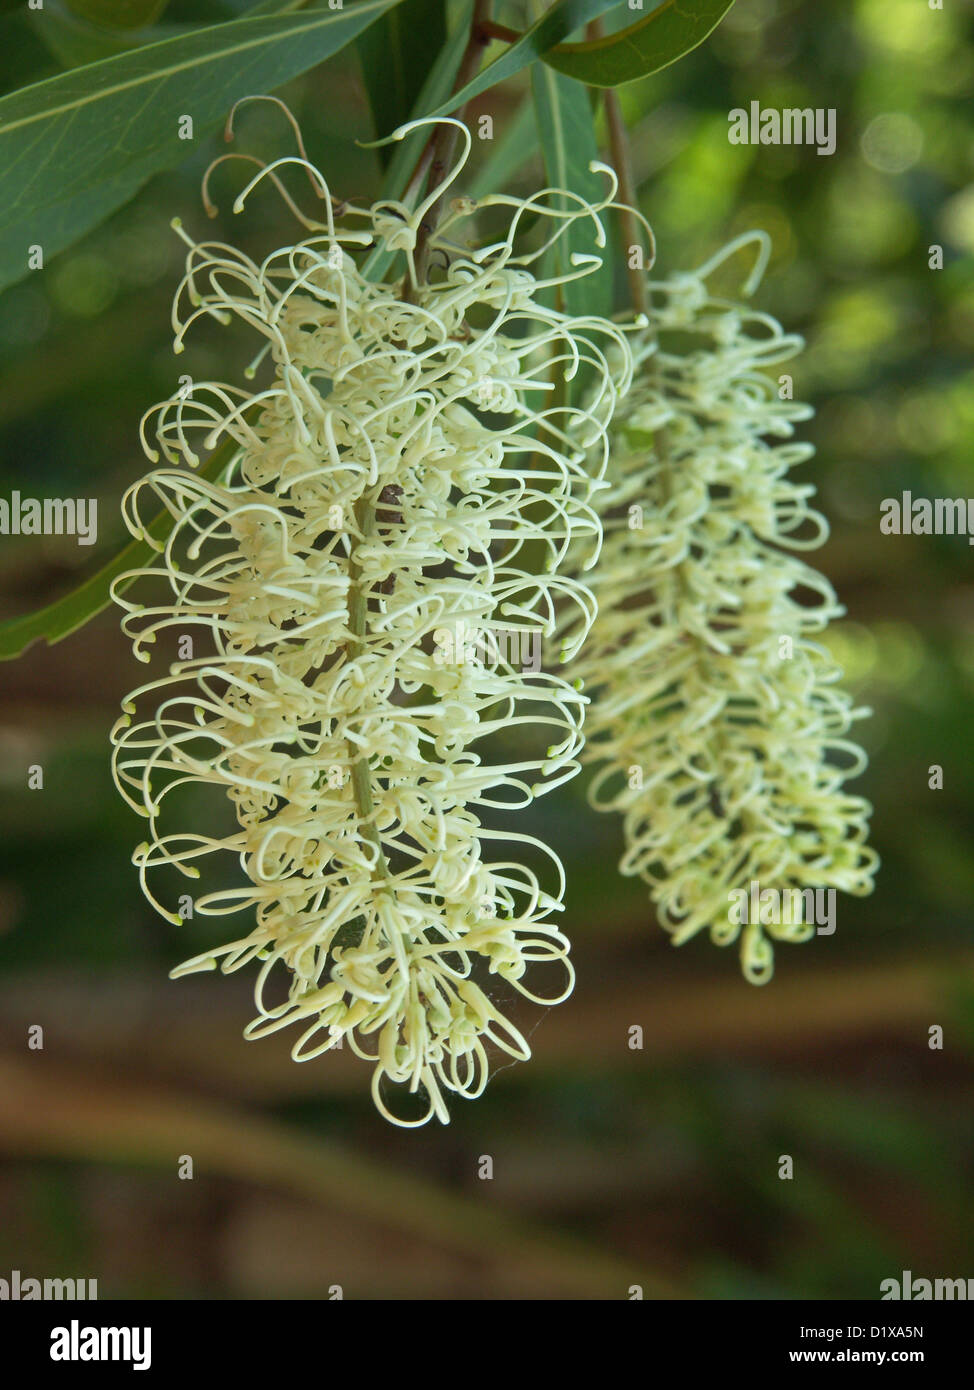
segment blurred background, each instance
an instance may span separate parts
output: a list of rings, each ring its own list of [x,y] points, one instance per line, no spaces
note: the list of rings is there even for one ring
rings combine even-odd
[[[884,863],[873,898],[840,901],[836,936],[777,950],[775,980],[758,990],[741,981],[736,954],[701,938],[676,951],[656,924],[642,887],[611,872],[622,846],[619,822],[587,812],[581,780],[537,806],[530,829],[552,843],[570,866],[566,929],[576,943],[577,993],[557,1010],[514,1007],[535,1051],[532,1063],[499,1069],[480,1102],[453,1104],[451,1126],[399,1132],[377,1117],[368,1098],[368,1067],[345,1052],[295,1066],[287,1035],[245,1044],[252,979],[205,976],[170,983],[168,969],[213,939],[204,922],[169,927],[144,902],[129,857],[143,830],[111,785],[107,738],[122,695],[143,678],[111,612],[54,648],[38,646],[0,672],[0,1273],[98,1278],[101,1298],[325,1297],[338,1284],[347,1298],[623,1298],[638,1284],[647,1298],[877,1298],[883,1277],[972,1277],[974,1001],[972,808],[974,804],[974,589],[965,537],[885,537],[877,524],[883,497],[974,497],[974,46],[969,3],[932,10],[920,0],[739,0],[708,43],[673,68],[621,90],[645,212],[656,229],[661,274],[699,263],[734,234],[757,225],[772,233],[775,255],[756,302],[809,341],[794,370],[796,395],[818,407],[807,433],[819,450],[806,469],[834,531],[817,558],[849,609],[830,637],[872,719],[857,728],[872,761],[859,789],[875,804],[874,841]],[[30,610],[63,593],[123,543],[119,496],[145,468],[137,439],[140,414],[174,389],[180,372],[226,379],[241,366],[204,335],[176,362],[168,313],[184,255],[169,218],[207,234],[198,183],[217,142],[201,142],[177,174],[161,177],[96,233],[0,298],[0,493],[100,498],[97,553],[69,538],[4,538],[0,550],[0,617]],[[366,200],[378,188],[378,158],[354,143],[372,135],[355,56],[352,50],[284,91],[336,193]],[[837,108],[838,149],[729,146],[727,112],[750,103]],[[228,215],[241,176],[229,168],[213,181],[221,213],[213,233],[261,247],[294,231],[269,192],[249,219]],[[59,70],[25,12],[0,17],[1,89]],[[272,109],[254,108],[241,126],[241,148],[283,152],[287,135]],[[481,99],[502,134],[528,92],[525,78]],[[208,18],[229,7],[172,4],[168,18]],[[514,187],[538,185],[530,158],[512,170]],[[44,790],[27,790],[27,766],[43,764]],[[44,1051],[27,1050],[27,1028],[44,1026]],[[176,1178],[182,1154],[194,1157],[194,1180]],[[944,247],[944,269],[927,268],[932,244]],[[793,1156],[794,1180],[777,1177],[782,1154]],[[943,1050],[927,1046],[931,1026],[943,1027]],[[933,764],[943,767],[943,789],[928,786]]]

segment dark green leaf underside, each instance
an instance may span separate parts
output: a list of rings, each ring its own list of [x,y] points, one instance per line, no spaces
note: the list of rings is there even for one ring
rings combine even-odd
[[[111,602],[110,585],[123,573],[149,565],[157,551],[146,540],[133,540],[92,576],[60,599],[35,612],[0,622],[0,661],[18,657],[38,639],[53,644],[72,634],[106,608]],[[233,458],[237,445],[232,441],[225,441],[198,470],[202,477],[215,479]],[[172,530],[174,522],[168,511],[161,511],[146,529],[156,542],[164,541]]]
[[[383,138],[412,116],[430,66],[430,57],[440,52],[446,40],[446,0],[400,0],[402,1],[368,28],[356,42],[364,84],[368,95],[376,138]],[[383,146],[380,152],[384,165],[391,157],[390,146]]]
[[[343,11],[313,8],[299,14],[228,22],[119,55],[17,91],[0,100],[0,289],[27,273],[29,247],[40,245],[46,261],[120,206],[153,174],[178,164],[193,146],[179,136],[179,117],[192,116],[195,140],[219,127],[239,97],[270,91],[338,51],[395,4],[396,0],[348,0]]]
[[[615,8],[624,8],[624,0],[557,0],[540,20],[514,42],[496,59],[485,68],[470,82],[430,114],[441,116],[453,114],[470,100],[522,70],[581,26]]]
[[[544,62],[559,71],[591,86],[614,87],[658,71],[678,60],[706,39],[730,8],[734,0],[664,0],[663,4],[636,25],[590,43],[564,44],[543,54]]]
[[[575,81],[539,64],[532,71],[532,86],[539,143],[543,153],[547,181],[550,185],[578,195],[587,202],[596,202],[606,194],[606,176],[591,172],[589,165],[598,155],[591,101],[587,89]],[[571,223],[553,248],[555,268],[559,274],[570,273],[572,253],[601,256],[602,267],[578,279],[569,281],[558,289],[562,308],[573,315],[610,316],[612,301],[612,276],[607,249],[597,247],[595,226],[590,218],[582,218]],[[572,198],[562,198],[561,209],[572,209],[578,206]]]

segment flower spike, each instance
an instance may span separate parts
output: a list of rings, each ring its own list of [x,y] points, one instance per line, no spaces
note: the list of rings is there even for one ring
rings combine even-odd
[[[719,946],[739,942],[744,976],[756,985],[772,978],[774,941],[806,941],[817,928],[791,895],[836,889],[859,895],[870,892],[878,858],[866,842],[870,805],[843,785],[862,772],[866,757],[846,736],[853,721],[867,715],[836,684],[842,673],[815,636],[843,612],[827,580],[790,552],[817,547],[827,536],[827,522],[808,502],[814,488],[789,476],[814,450],[793,439],[794,425],[812,414],[802,403],[780,399],[769,369],[793,358],[803,344],[769,316],[715,296],[707,282],[714,270],[747,244],[757,245],[757,261],[744,289],[752,292],[769,258],[766,234],[752,232],[733,241],[696,272],[649,282],[649,323],[631,337],[637,377],[612,422],[608,486],[601,498],[606,535],[598,565],[586,578],[600,608],[590,635],[569,670],[591,698],[584,759],[597,767],[588,792],[593,806],[622,814],[626,847],[620,871],[646,879],[662,925],[678,945],[705,929]],[[574,616],[558,632],[563,644],[577,637]],[[778,913],[761,895],[780,898]]]
[[[171,885],[202,876],[194,917],[244,916],[243,932],[185,962],[173,974],[259,965],[250,1039],[298,1025],[297,1062],[345,1044],[374,1064],[372,1093],[379,1111],[399,1125],[448,1118],[447,1095],[479,1096],[496,1049],[523,1061],[530,1049],[493,997],[501,981],[535,1002],[544,997],[526,979],[541,962],[562,968],[553,1003],[571,992],[569,943],[557,924],[564,878],[559,860],[536,838],[482,825],[481,809],[510,815],[579,770],[585,697],[568,681],[518,657],[521,639],[553,632],[556,603],[587,629],[594,609],[587,585],[564,571],[569,546],[597,553],[600,534],[586,452],[597,476],[607,457],[606,426],[632,375],[625,333],[602,320],[575,319],[539,303],[537,282],[513,243],[522,204],[510,199],[510,232],[482,255],[457,243],[478,205],[457,199],[434,238],[446,261],[436,283],[418,285],[410,301],[361,273],[364,246],[410,250],[422,210],[389,203],[358,210],[327,202],[312,235],[257,262],[230,245],[191,239],[173,313],[176,348],[201,321],[255,331],[260,389],[200,381],[147,412],[142,436],[150,461],[165,460],[127,491],[123,515],[137,536],[161,498],[176,524],[153,565],[115,582],[124,628],[141,660],[161,648],[168,672],[130,694],[113,732],[115,783],[149,828],[134,858],[147,893],[168,918]],[[202,787],[228,798],[235,822],[222,836],[178,828]],[[546,405],[549,364],[584,369],[594,384],[591,406]],[[215,482],[194,473],[203,451],[230,440],[233,460]],[[552,863],[553,885],[516,857],[519,847]],[[423,1096],[419,1117],[392,1107],[395,1088]],[[500,760],[491,737],[505,730],[515,752]],[[260,167],[239,202],[266,176],[278,187],[275,165]],[[600,208],[584,205],[575,215],[598,222]],[[215,877],[222,863],[237,870],[228,884]]]

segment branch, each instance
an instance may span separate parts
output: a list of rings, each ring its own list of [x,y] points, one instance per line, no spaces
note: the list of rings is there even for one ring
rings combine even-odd
[[[625,206],[617,210],[624,243],[627,248],[639,245],[641,240],[636,219],[630,209],[636,205],[636,191],[628,136],[617,91],[613,88],[606,88],[603,95],[604,106],[608,127],[612,162],[619,180],[620,200]],[[627,272],[632,303],[637,313],[646,314],[649,306],[644,271],[630,265],[627,255]],[[587,32],[589,39],[593,41],[604,36],[604,23],[600,18],[590,22]]]
[[[487,30],[491,0],[475,0],[468,42],[459,66],[453,90],[459,92],[472,80],[480,66],[483,53],[491,37]],[[437,127],[431,143],[432,153],[428,188],[434,189],[452,162],[458,137],[457,127],[452,124],[445,124]],[[441,195],[428,211],[420,226],[417,238],[415,259],[417,286],[425,281],[429,255],[429,243],[440,217],[443,200]],[[412,288],[407,282],[402,297],[409,300]],[[466,105],[457,115],[462,120],[467,110]]]

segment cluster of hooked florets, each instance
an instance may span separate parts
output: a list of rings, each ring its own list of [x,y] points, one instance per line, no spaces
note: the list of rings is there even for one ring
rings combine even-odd
[[[755,984],[771,978],[774,939],[803,941],[816,931],[811,921],[746,922],[729,908],[732,893],[756,883],[763,889],[835,888],[854,894],[869,893],[878,858],[865,843],[870,805],[842,785],[864,768],[865,756],[846,736],[852,721],[866,713],[835,685],[842,672],[814,636],[842,611],[827,580],[789,552],[818,546],[828,533],[826,520],[808,505],[813,487],[793,481],[789,471],[812,455],[812,446],[792,441],[794,423],[810,416],[810,408],[779,396],[777,377],[768,370],[794,357],[803,344],[767,315],[714,296],[706,283],[713,269],[750,238],[741,238],[698,272],[650,282],[650,324],[633,342],[636,382],[612,421],[604,548],[590,584],[598,602],[598,619],[573,669],[593,701],[586,718],[586,760],[600,763],[589,791],[593,806],[622,812],[627,846],[620,871],[647,879],[662,924],[679,945],[705,927],[718,945],[739,940],[743,972]]]
[[[579,769],[583,695],[558,675],[519,669],[494,647],[488,657],[446,662],[433,634],[446,629],[553,631],[556,605],[575,607],[579,642],[593,616],[589,591],[562,570],[567,549],[581,541],[594,561],[601,531],[590,498],[605,463],[607,421],[629,384],[631,361],[622,335],[602,320],[575,320],[541,305],[531,259],[513,254],[515,227],[526,211],[552,219],[556,237],[569,222],[545,194],[511,206],[509,235],[478,250],[458,245],[456,228],[475,206],[457,201],[433,240],[441,270],[435,283],[376,284],[362,274],[362,248],[403,251],[411,269],[418,226],[429,207],[389,203],[334,218],[322,176],[308,167],[329,212],[312,235],[258,263],[228,245],[192,242],[174,309],[176,347],[196,320],[241,321],[264,337],[268,383],[252,392],[220,383],[197,383],[148,414],[147,454],[169,460],[129,490],[125,513],[138,536],[161,497],[176,524],[156,563],[115,585],[139,658],[164,634],[193,637],[195,653],[129,696],[114,732],[116,784],[149,822],[150,836],[135,855],[148,894],[167,917],[146,876],[161,865],[196,878],[200,858],[221,853],[239,861],[247,883],[204,893],[193,904],[196,914],[256,913],[256,923],[238,938],[186,962],[174,974],[261,961],[251,1039],[299,1023],[294,1059],[307,1060],[343,1042],[374,1062],[373,1096],[386,1115],[385,1079],[426,1094],[426,1114],[448,1119],[443,1091],[477,1096],[487,1080],[487,1041],[518,1058],[529,1056],[526,1041],[487,995],[491,973],[536,1000],[524,977],[531,962],[560,962],[567,978],[552,1003],[571,991],[568,942],[555,923],[563,886],[561,864],[538,840],[481,824],[480,808],[523,806]],[[234,804],[237,826],[225,836],[162,831],[163,802],[189,783],[220,787]],[[597,384],[585,410],[549,403],[551,363],[570,376],[583,364]],[[217,481],[196,474],[195,440],[209,449],[230,439],[234,457]],[[526,752],[517,762],[492,763],[490,735],[513,727]],[[510,853],[522,841],[554,861],[550,888]],[[155,602],[127,597],[131,581],[166,586]],[[504,841],[499,860],[482,853],[491,840]],[[284,966],[286,994],[266,982]],[[596,207],[580,209],[601,236]]]

